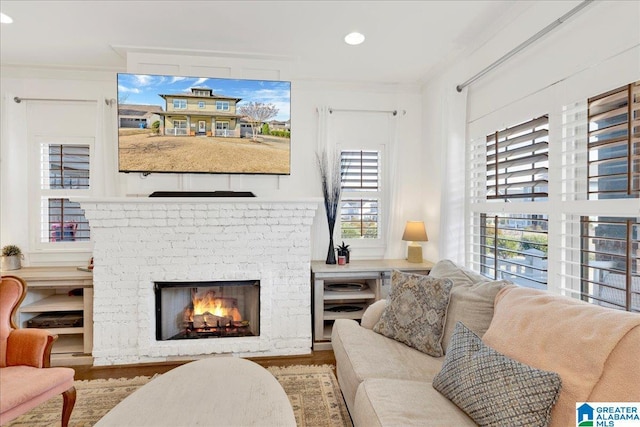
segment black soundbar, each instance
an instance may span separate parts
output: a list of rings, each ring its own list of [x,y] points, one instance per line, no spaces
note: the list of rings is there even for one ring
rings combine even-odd
[[[255,197],[254,193],[245,191],[157,191],[150,194],[149,197],[217,197]]]

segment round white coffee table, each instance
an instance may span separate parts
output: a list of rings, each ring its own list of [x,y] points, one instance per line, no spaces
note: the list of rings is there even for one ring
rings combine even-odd
[[[130,395],[117,405],[96,424],[97,427],[118,427],[133,426],[137,427],[222,426],[226,427],[245,426],[296,426],[293,409],[285,392],[273,375],[256,363],[235,357],[216,357],[191,362],[176,368],[152,380]]]

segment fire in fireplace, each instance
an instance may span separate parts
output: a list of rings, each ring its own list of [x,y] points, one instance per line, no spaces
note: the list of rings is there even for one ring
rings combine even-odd
[[[215,338],[259,336],[259,296],[260,281],[246,281],[171,282],[155,282],[154,286],[156,305],[156,340]]]

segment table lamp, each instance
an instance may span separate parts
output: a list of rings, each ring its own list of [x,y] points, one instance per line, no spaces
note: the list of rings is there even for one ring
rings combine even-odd
[[[423,221],[407,221],[402,240],[410,242],[408,246],[408,254],[407,258],[408,262],[417,263],[423,262],[422,247],[418,242],[428,241],[425,225]]]

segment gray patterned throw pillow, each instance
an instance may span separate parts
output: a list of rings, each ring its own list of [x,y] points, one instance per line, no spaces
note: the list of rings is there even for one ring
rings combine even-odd
[[[420,351],[435,357],[443,356],[442,341],[445,317],[453,282],[448,279],[439,279],[427,276],[393,271],[391,276],[392,284],[386,306],[380,319],[373,327],[373,331],[408,345]]]
[[[508,426],[547,426],[550,421],[550,412],[558,397],[561,387],[561,379],[557,373],[539,370],[509,358],[484,344],[481,339],[461,322],[457,322],[442,369],[433,380],[433,387],[454,403],[472,418],[478,425],[495,427]]]

